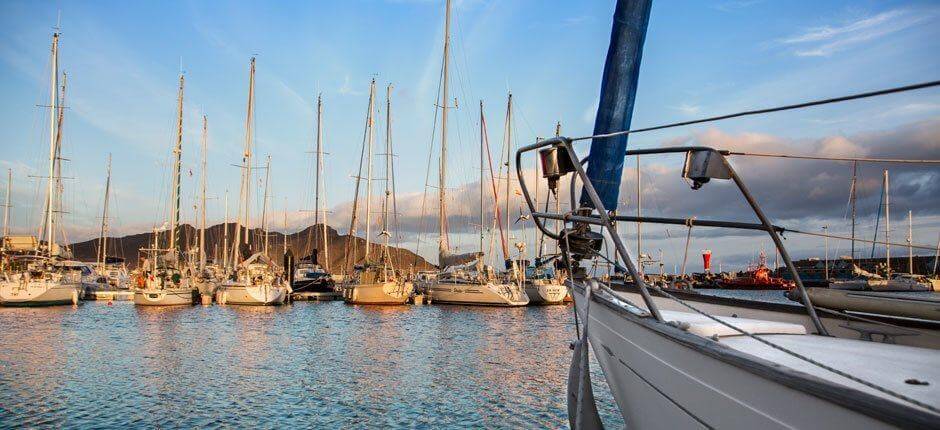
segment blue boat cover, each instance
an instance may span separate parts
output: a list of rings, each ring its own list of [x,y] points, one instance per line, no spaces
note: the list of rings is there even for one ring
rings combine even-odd
[[[618,0],[614,14],[611,38],[603,74],[599,103],[593,134],[597,135],[630,129],[642,54],[651,8],[651,0]],[[615,210],[617,207],[628,136],[624,135],[608,138],[595,138],[592,142],[588,159],[587,175],[598,194],[606,210]],[[580,203],[582,207],[595,208],[586,193],[582,191]]]

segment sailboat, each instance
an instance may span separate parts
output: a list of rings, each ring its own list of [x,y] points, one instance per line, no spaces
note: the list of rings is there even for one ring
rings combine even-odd
[[[530,300],[520,285],[504,282],[485,270],[483,251],[460,254],[453,254],[450,248],[447,220],[446,172],[447,168],[447,116],[449,107],[448,80],[451,2],[447,0],[445,7],[445,32],[443,46],[442,96],[438,103],[441,109],[441,147],[438,183],[439,203],[439,273],[428,281],[427,290],[432,303],[503,306],[525,306]]]
[[[133,293],[128,290],[129,277],[123,259],[118,259],[116,263],[112,262],[108,256],[109,209],[111,176],[111,156],[109,153],[107,165],[107,173],[105,185],[102,215],[96,262],[93,272],[93,282],[85,285],[83,300],[97,300],[132,299]]]
[[[938,388],[940,351],[922,348],[831,336],[806,292],[778,232],[722,151],[702,146],[626,150],[643,46],[651,8],[651,0],[617,1],[595,128],[585,172],[569,138],[553,138],[519,149],[516,159],[517,172],[523,155],[538,150],[550,185],[571,172],[583,183],[580,203],[572,196],[573,214],[538,213],[523,182],[522,193],[539,227],[559,243],[573,270],[569,281],[575,301],[578,329],[568,383],[569,423],[573,429],[602,428],[592,391],[589,353],[592,349],[628,428],[935,428],[940,420]],[[683,218],[627,217],[609,213],[617,208],[624,157],[641,154],[685,154],[682,176],[698,192],[710,181],[731,181],[760,223],[708,220],[710,227],[756,230],[769,235],[803,296],[811,328],[775,319],[746,318],[739,315],[714,315],[677,297],[669,297],[685,310],[666,310],[655,302],[634,258],[615,229],[614,222],[627,220],[671,224],[684,222]],[[605,240],[613,247],[614,262],[634,278],[641,300],[634,301],[615,290],[611,284],[581,266],[599,258]],[[565,228],[557,233],[547,230],[544,220],[564,220]]]
[[[211,303],[223,275],[224,268],[216,264],[209,264],[207,260],[206,241],[207,192],[208,180],[207,163],[208,141],[208,119],[204,114],[202,124],[201,153],[200,180],[199,219],[197,260],[195,266],[193,281],[204,303]],[[225,227],[227,228],[227,221]]]
[[[190,268],[182,259],[179,237],[182,141],[183,131],[183,105],[185,78],[182,72],[179,77],[177,112],[176,137],[173,151],[174,161],[171,180],[170,207],[166,229],[158,228],[154,230],[152,247],[139,250],[145,256],[142,269],[136,279],[137,290],[134,295],[135,305],[152,306],[193,305],[197,290],[193,284]],[[161,246],[160,235],[168,236],[166,246]]]
[[[322,95],[318,95],[317,100],[316,164],[315,177],[314,228],[320,225],[321,243],[317,246],[312,246],[314,234],[313,228],[308,233],[307,244],[311,252],[306,256],[302,257],[295,268],[291,285],[294,292],[301,293],[333,294],[335,282],[329,271],[328,235],[325,205],[325,191],[322,186],[323,157],[322,136]]]
[[[49,166],[43,228],[45,244],[34,236],[4,236],[3,255],[4,269],[0,278],[0,306],[45,306],[49,305],[78,304],[83,289],[81,272],[65,266],[70,253],[61,247],[56,241],[61,205],[61,132],[64,113],[64,84],[62,91],[62,101],[59,97],[58,68],[58,33],[54,33],[51,50],[50,137]]]
[[[253,185],[252,164],[252,147],[254,123],[254,102],[255,58],[251,57],[250,64],[249,87],[246,126],[246,136],[242,169],[239,208],[235,229],[235,238],[232,248],[232,262],[234,270],[229,279],[222,282],[216,294],[216,301],[220,304],[243,305],[280,305],[286,302],[290,293],[290,287],[287,278],[269,257],[266,249],[246,256],[252,249],[250,234],[250,196]],[[262,220],[263,224],[267,201],[267,193],[265,193]],[[265,170],[270,174],[270,157]],[[264,225],[262,229],[267,238],[267,232]],[[264,183],[267,190],[268,181]]]
[[[389,220],[390,198],[394,203],[395,195],[390,186],[394,180],[393,156],[391,130],[391,84],[387,87],[386,120],[386,146],[385,150],[386,172],[383,206],[382,230],[380,234],[384,239],[378,261],[371,260],[371,228],[372,174],[373,139],[374,135],[372,118],[375,92],[375,80],[373,79],[370,88],[369,118],[367,122],[368,128],[367,170],[366,211],[367,227],[364,263],[356,268],[351,277],[343,286],[343,298],[346,303],[355,304],[395,305],[407,304],[414,290],[412,282],[406,280],[400,270],[396,268],[389,250],[389,242],[391,235],[389,228]]]

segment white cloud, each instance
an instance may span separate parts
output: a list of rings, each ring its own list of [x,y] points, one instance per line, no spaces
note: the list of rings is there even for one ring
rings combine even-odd
[[[907,28],[924,21],[933,16],[933,12],[923,13],[918,13],[912,10],[896,9],[852,21],[839,25],[828,25],[806,29],[800,33],[778,40],[780,44],[794,47],[793,54],[797,56],[829,56],[836,52],[844,50],[863,42],[880,38]]]

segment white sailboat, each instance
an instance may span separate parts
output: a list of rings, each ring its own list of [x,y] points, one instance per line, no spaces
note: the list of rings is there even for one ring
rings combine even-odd
[[[48,181],[42,233],[45,245],[34,236],[8,236],[5,231],[3,251],[4,269],[0,275],[0,306],[39,306],[77,304],[82,294],[82,273],[64,266],[69,254],[57,244],[56,238],[61,210],[61,131],[64,114],[64,84],[62,94],[63,101],[59,99],[58,67],[58,33],[54,33],[51,52],[50,125],[50,143]]]
[[[160,245],[160,237],[163,229],[155,229],[152,247],[139,250],[145,256],[143,267],[136,279],[137,290],[134,295],[134,304],[145,306],[160,306],[193,305],[197,292],[192,282],[190,269],[182,259],[179,240],[182,140],[183,132],[183,102],[185,78],[181,72],[179,79],[177,111],[176,137],[173,151],[174,161],[171,180],[170,203],[166,233],[168,239],[165,247]]]
[[[375,84],[374,78],[370,86],[369,121],[367,158],[368,162],[367,175],[366,208],[367,230],[365,256],[364,263],[356,268],[351,277],[343,286],[343,297],[345,302],[352,304],[399,305],[408,303],[414,290],[413,283],[405,279],[400,269],[397,269],[389,251],[389,242],[391,235],[389,228],[389,219],[390,199],[396,198],[390,186],[393,182],[393,152],[391,134],[391,83],[387,88],[386,119],[386,146],[385,150],[386,172],[383,206],[383,228],[380,234],[384,239],[378,261],[370,260],[371,238],[371,219],[370,214],[371,204],[373,140],[374,134],[372,127],[375,123],[372,119],[374,102]]]
[[[445,30],[443,51],[442,96],[438,103],[441,109],[441,146],[438,189],[439,195],[439,265],[440,271],[435,278],[429,280],[426,290],[432,303],[501,306],[524,306],[530,301],[520,285],[504,282],[485,270],[482,251],[462,254],[455,254],[451,252],[448,235],[446,193],[447,143],[447,116],[449,107],[448,80],[451,2],[447,0],[445,14]]]
[[[122,299],[129,300],[134,294],[128,290],[129,277],[122,260],[118,263],[109,263],[108,254],[109,212],[111,173],[111,154],[108,158],[101,223],[96,262],[93,271],[93,281],[85,285],[83,300],[107,300]]]
[[[588,354],[592,349],[628,428],[651,429],[700,428],[745,429],[774,428],[936,428],[940,418],[940,372],[934,364],[940,360],[940,351],[929,349],[832,336],[809,298],[777,229],[762,210],[722,151],[702,146],[627,150],[625,137],[630,127],[643,42],[651,8],[651,0],[618,1],[592,144],[585,172],[569,138],[554,138],[521,148],[516,158],[517,171],[521,170],[520,160],[525,153],[538,150],[551,187],[570,172],[583,184],[580,203],[571,195],[572,213],[537,213],[524,183],[521,189],[539,228],[559,242],[566,261],[570,261],[572,293],[576,302],[578,333],[567,392],[570,425],[577,430],[603,427],[593,401]],[[651,290],[666,296],[667,291],[648,286],[614,225],[615,221],[647,222],[680,225],[688,219],[615,215],[624,158],[641,154],[684,154],[687,159],[681,175],[696,191],[711,181],[727,180],[738,190],[759,223],[746,223],[716,220],[697,220],[698,225],[759,231],[769,235],[801,293],[812,328],[780,320],[748,318],[737,315],[714,315],[678,297],[669,297],[684,310],[664,310],[652,299]],[[580,264],[600,260],[603,242],[612,243],[613,262],[634,278],[641,300],[636,302],[620,294],[613,283],[591,274]],[[545,220],[562,220],[567,224],[562,231],[552,232],[545,227]]]
[[[255,252],[245,259],[243,250],[251,250],[250,225],[250,196],[253,185],[252,164],[252,147],[254,123],[254,92],[255,60],[253,56],[250,61],[248,104],[246,124],[246,137],[242,169],[239,207],[235,230],[235,238],[232,248],[232,262],[234,268],[230,278],[222,282],[216,293],[216,302],[225,305],[280,305],[286,302],[291,290],[286,277],[268,256],[265,248],[262,252]],[[270,158],[266,169],[270,173]],[[267,203],[266,192],[263,204]]]

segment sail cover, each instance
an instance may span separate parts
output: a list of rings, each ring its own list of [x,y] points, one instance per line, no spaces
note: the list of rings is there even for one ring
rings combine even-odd
[[[448,251],[441,251],[439,255],[439,268],[442,270],[448,267],[457,266],[481,259],[484,253],[479,252],[475,252],[459,254],[454,254]]]
[[[630,129],[643,46],[647,30],[652,0],[618,0],[614,14],[611,38],[602,78],[599,104],[593,134],[597,135]],[[595,138],[592,142],[588,159],[587,174],[606,210],[616,210],[628,136],[623,135],[609,138]],[[586,193],[582,191],[580,203],[582,207],[595,208]]]

